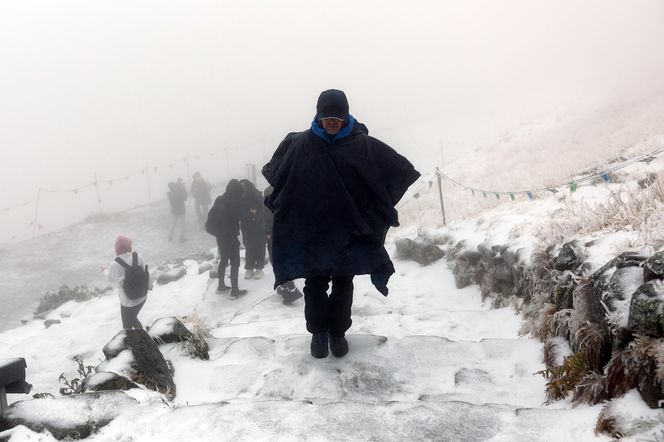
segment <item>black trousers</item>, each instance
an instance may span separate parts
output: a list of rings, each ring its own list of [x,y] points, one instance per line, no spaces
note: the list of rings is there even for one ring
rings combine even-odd
[[[306,328],[310,333],[329,332],[336,336],[343,336],[352,324],[351,315],[351,310],[353,298],[353,276],[340,276],[336,277],[324,276],[306,277],[304,290]],[[332,287],[329,297],[327,291],[331,281]]]
[[[224,285],[225,271],[228,264],[230,263],[230,280],[232,289],[238,289],[238,279],[240,263],[240,257],[239,248],[240,244],[238,238],[222,239],[216,238],[220,256],[218,271],[219,285],[220,287]]]
[[[144,305],[145,301],[144,302],[135,306],[131,307],[126,307],[121,305],[121,316],[124,329],[129,329],[133,328],[138,329],[142,329],[143,327],[137,316],[140,311]]]
[[[266,248],[265,244],[253,244],[245,244],[245,269],[248,270],[262,269],[265,265],[265,252]]]

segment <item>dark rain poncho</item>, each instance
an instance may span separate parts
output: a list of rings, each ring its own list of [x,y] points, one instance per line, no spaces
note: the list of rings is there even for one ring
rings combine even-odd
[[[385,234],[390,226],[398,226],[398,214],[394,207],[408,188],[420,175],[409,161],[383,142],[368,136],[366,127],[349,116],[347,125],[332,140],[314,120],[311,130],[289,134],[278,147],[269,163],[263,167],[262,173],[275,190],[265,199],[265,204],[274,214],[273,237],[273,264],[276,286],[293,279],[315,276],[344,276],[370,274],[374,284],[381,293],[387,295],[387,281],[395,269],[384,247]]]

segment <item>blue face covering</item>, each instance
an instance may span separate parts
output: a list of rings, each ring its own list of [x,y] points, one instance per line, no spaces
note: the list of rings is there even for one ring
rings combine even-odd
[[[329,144],[336,140],[340,140],[350,135],[353,129],[355,122],[355,120],[353,116],[349,114],[347,118],[345,123],[346,123],[336,135],[332,137],[327,133],[323,127],[319,125],[318,121],[315,117],[311,125],[311,129],[313,133],[324,140]]]

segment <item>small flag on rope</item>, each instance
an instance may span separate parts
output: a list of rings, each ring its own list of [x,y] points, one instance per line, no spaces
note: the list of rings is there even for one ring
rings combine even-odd
[[[600,175],[604,182],[609,183],[613,182],[609,174],[605,172]]]
[[[484,198],[487,198],[486,192],[482,191],[482,194]]]
[[[509,194],[512,201],[516,200],[515,199],[515,195],[512,193]]]
[[[529,200],[533,200],[534,198],[533,194],[531,192],[527,192],[527,197],[528,195]]]
[[[577,182],[575,181],[573,181],[569,184],[570,188],[570,192],[573,193],[577,190]]]
[[[549,188],[548,190],[554,194],[558,193],[558,190],[554,188]]]
[[[433,180],[430,180],[428,183],[429,188],[431,188],[433,183]]]
[[[475,197],[475,193],[473,189],[470,189],[473,197]]]
[[[497,193],[495,193],[496,198],[499,200],[500,200],[500,195]]]

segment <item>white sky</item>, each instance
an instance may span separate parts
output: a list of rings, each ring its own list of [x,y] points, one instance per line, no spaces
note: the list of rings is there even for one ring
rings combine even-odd
[[[0,3],[0,187],[0,209],[34,197],[38,186],[68,188],[90,182],[95,171],[101,178],[126,175],[146,166],[169,163],[183,157],[256,142],[251,148],[236,150],[231,158],[231,172],[240,175],[246,162],[261,164],[287,132],[306,129],[314,113],[317,95],[327,87],[346,90],[352,113],[376,135],[408,156],[422,169],[429,166],[443,139],[453,158],[471,145],[490,142],[500,133],[517,127],[523,121],[571,107],[586,107],[664,89],[664,3],[658,0],[625,2],[604,0],[423,1],[374,0],[325,2],[316,0],[262,1],[162,1],[8,0]],[[213,181],[223,178],[227,169],[223,155],[190,166],[202,169]]]

